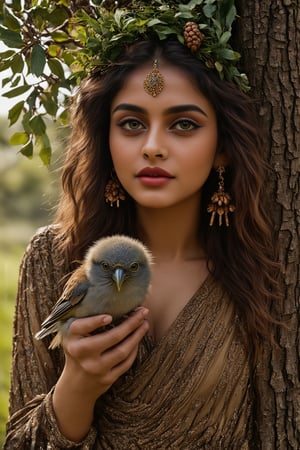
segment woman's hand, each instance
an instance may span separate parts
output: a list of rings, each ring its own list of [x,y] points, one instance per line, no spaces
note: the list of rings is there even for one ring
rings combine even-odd
[[[87,433],[92,423],[94,406],[97,398],[107,391],[116,380],[131,367],[136,357],[139,343],[148,330],[148,324],[145,319],[148,313],[146,308],[140,307],[119,325],[111,329],[95,334],[91,334],[94,330],[107,325],[111,322],[111,317],[106,315],[95,316],[76,320],[71,324],[68,336],[63,342],[66,360],[64,370],[55,388],[53,396],[53,404],[59,428],[64,435],[69,439],[76,442],[80,441]]]

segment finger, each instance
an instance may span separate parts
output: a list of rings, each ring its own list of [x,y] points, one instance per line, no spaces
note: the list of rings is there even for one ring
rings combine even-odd
[[[73,334],[82,336],[86,336],[92,333],[95,329],[103,327],[111,323],[112,319],[112,316],[104,314],[100,315],[99,315],[83,318],[81,318],[74,320],[70,326],[70,332]]]
[[[117,370],[118,371],[120,367],[130,356],[133,352],[137,351],[138,346],[140,342],[149,329],[149,324],[145,319],[142,324],[133,332],[118,344],[116,346],[112,347],[102,354],[102,364],[107,367],[110,367],[113,371]]]
[[[145,319],[149,312],[149,309],[144,308],[129,314],[131,315],[122,322],[113,328],[104,332],[99,335],[94,337],[101,339],[101,344],[102,352],[104,352],[119,344],[130,335],[139,327],[145,322]],[[96,339],[95,344],[96,346]]]
[[[75,323],[71,330],[79,331],[80,339],[72,339],[69,335],[69,339],[64,341],[64,346],[65,350],[76,358],[86,358],[87,355],[93,355],[97,358],[103,353],[115,346],[125,339],[129,335],[133,333],[145,320],[145,318],[149,311],[145,308],[144,308],[134,313],[127,319],[126,319],[120,324],[111,329],[95,335],[88,334],[84,336],[83,331],[87,331],[87,328],[79,328],[78,322],[80,322],[87,319],[77,319],[77,328]],[[100,318],[101,317],[96,315],[92,324],[98,323],[100,322],[96,322],[96,317]]]
[[[108,386],[108,388],[113,384],[126,372],[130,369],[134,362],[137,356],[138,351],[138,347],[135,347],[125,360],[122,361],[117,365],[110,370],[102,379],[103,384]]]
[[[136,358],[138,351],[138,345],[142,338],[145,334],[149,327],[146,320],[137,331],[132,335],[111,351],[107,351],[105,355],[101,357],[101,365],[102,369],[105,365],[106,368],[102,377],[101,382],[109,388],[114,382],[128,370],[129,370]]]

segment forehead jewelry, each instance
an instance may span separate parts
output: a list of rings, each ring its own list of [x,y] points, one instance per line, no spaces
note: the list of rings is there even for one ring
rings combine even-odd
[[[158,62],[156,59],[153,64],[153,67],[150,73],[148,73],[144,81],[144,90],[150,95],[154,97],[156,97],[163,90],[164,86],[164,78],[162,74],[160,72],[158,68]]]

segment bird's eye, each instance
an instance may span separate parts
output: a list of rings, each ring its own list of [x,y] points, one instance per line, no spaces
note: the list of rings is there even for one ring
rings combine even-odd
[[[133,262],[130,266],[130,270],[133,272],[137,271],[139,268],[139,263],[137,262]]]
[[[102,261],[101,264],[102,268],[106,271],[110,270],[109,269],[109,265],[106,261]]]

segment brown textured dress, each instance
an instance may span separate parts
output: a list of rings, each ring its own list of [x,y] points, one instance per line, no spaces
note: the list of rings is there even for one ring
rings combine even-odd
[[[36,341],[33,336],[59,296],[63,287],[60,281],[66,272],[58,264],[58,256],[54,244],[53,228],[49,227],[40,231],[33,239],[26,252],[22,261],[14,327],[13,360],[10,399],[10,416],[4,449],[32,449],[55,450],[71,448],[88,449],[144,449],[176,449],[245,450],[253,447],[253,397],[248,356],[244,348],[239,321],[228,296],[217,282],[210,275],[183,309],[164,337],[156,344],[148,334],[141,343],[139,354],[132,368],[117,381],[108,392],[98,400],[95,410],[93,426],[84,441],[78,444],[70,442],[59,432],[52,407],[52,391],[63,367],[63,355],[61,350],[51,351],[47,349],[50,340]]]

